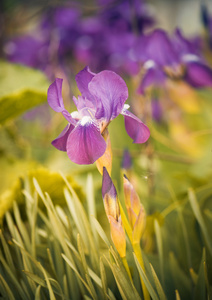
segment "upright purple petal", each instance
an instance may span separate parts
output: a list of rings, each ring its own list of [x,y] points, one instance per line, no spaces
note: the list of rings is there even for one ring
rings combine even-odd
[[[118,116],[121,112],[123,108],[124,104],[128,97],[128,89],[126,84],[122,78],[114,72],[105,70],[101,72],[94,76],[88,85],[88,88],[90,92],[94,97],[96,101],[97,108],[95,117],[98,119],[105,119],[108,121],[112,120]]]
[[[59,78],[56,78],[54,82],[49,86],[47,94],[47,98],[49,106],[55,111],[57,112],[61,112],[65,109],[64,107],[62,95],[62,87],[63,79]]]
[[[86,67],[78,73],[75,77],[75,78],[77,85],[78,88],[81,93],[82,96],[90,100],[93,98],[88,88],[88,85],[89,83],[95,75],[95,73],[92,73],[89,68],[90,67]]]
[[[71,124],[68,124],[56,139],[52,141],[52,145],[58,149],[58,150],[62,151],[66,151],[66,148],[67,140],[71,132],[74,128],[75,127]]]
[[[185,75],[184,80],[188,83],[193,87],[195,88],[199,88],[212,87],[212,69],[208,66],[200,62],[188,62],[186,66],[186,71]]]
[[[148,127],[138,118],[133,114],[127,110],[123,108],[122,115],[124,115],[125,125],[126,130],[129,136],[133,139],[133,143],[143,143],[147,141],[150,135],[150,132]]]
[[[106,149],[106,144],[104,138],[101,136],[99,127],[90,117],[84,116],[78,123],[74,130],[70,134],[67,141],[67,153],[70,160],[78,164],[90,164],[94,163],[97,159],[103,155]]]
[[[155,29],[148,37],[148,39],[145,47],[145,51],[148,58],[152,60],[159,65],[162,66],[174,65],[179,62],[179,59],[177,53],[176,53],[174,48],[168,35],[165,31],[160,29]]]

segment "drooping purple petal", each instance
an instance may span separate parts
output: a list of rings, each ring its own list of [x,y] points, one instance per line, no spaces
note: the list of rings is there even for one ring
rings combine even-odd
[[[212,69],[208,66],[200,62],[188,62],[186,66],[186,71],[185,75],[184,80],[188,83],[193,87],[195,88],[199,88],[212,87]]]
[[[124,115],[125,125],[126,130],[129,136],[133,139],[133,143],[143,143],[147,141],[150,135],[150,132],[148,127],[138,118],[133,114],[127,110],[123,108],[122,115]]]
[[[98,119],[102,118],[108,121],[112,120],[118,116],[121,112],[125,102],[128,97],[128,89],[126,84],[122,78],[114,72],[106,70],[101,72],[94,76],[88,85],[88,88],[90,92],[94,97],[96,101],[97,108],[95,117]]]
[[[78,88],[81,93],[82,96],[90,100],[92,100],[93,97],[90,92],[88,88],[88,85],[89,83],[95,75],[95,73],[92,73],[89,68],[88,66],[87,66],[76,75],[75,78],[77,85]]]
[[[69,136],[69,135],[74,128],[75,127],[71,124],[68,124],[56,139],[52,141],[52,145],[56,148],[61,151],[66,151],[66,148],[67,140]]]
[[[61,112],[65,109],[64,107],[62,95],[62,87],[63,79],[59,78],[56,78],[54,82],[49,86],[47,94],[47,100],[49,105],[53,110],[57,112]]]
[[[137,91],[138,93],[143,94],[145,93],[146,88],[151,87],[149,86],[154,86],[158,87],[159,86],[163,86],[165,82],[166,78],[166,77],[163,71],[157,67],[153,66],[155,67],[148,68],[145,74]]]
[[[67,153],[70,160],[78,164],[90,164],[94,163],[97,159],[103,155],[106,149],[106,144],[104,138],[101,136],[99,127],[90,117],[84,116],[78,123],[74,130],[70,134],[67,141]]]

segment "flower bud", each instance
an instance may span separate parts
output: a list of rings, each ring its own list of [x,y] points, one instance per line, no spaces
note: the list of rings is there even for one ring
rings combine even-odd
[[[146,222],[146,214],[143,206],[140,202],[140,201],[139,197],[134,188],[127,178],[128,177],[124,176],[124,194],[127,211],[130,224],[133,231],[133,242],[139,242],[144,231]]]
[[[105,129],[103,134],[102,135],[105,140],[106,144],[106,149],[104,153],[96,162],[96,164],[97,168],[101,175],[103,174],[103,167],[106,167],[107,171],[108,169],[109,174],[111,174],[112,166],[112,154],[111,143],[109,134],[108,129]]]
[[[105,209],[110,225],[111,234],[111,238],[120,256],[123,257],[126,255],[126,240],[125,233],[124,229],[122,225],[120,211],[118,202],[117,193],[114,185],[105,167],[103,167],[102,193],[103,200]]]

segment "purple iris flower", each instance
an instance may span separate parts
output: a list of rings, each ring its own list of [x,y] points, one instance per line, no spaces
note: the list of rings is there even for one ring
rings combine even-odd
[[[134,143],[143,143],[147,141],[150,135],[148,127],[133,114],[128,110],[129,106],[124,103],[128,97],[128,89],[123,79],[118,75],[112,71],[106,70],[96,74],[91,72],[87,66],[76,75],[76,82],[82,96],[72,98],[78,110],[70,114],[64,107],[62,96],[62,79],[57,78],[50,86],[48,90],[48,102],[51,108],[57,112],[61,112],[69,123],[58,137],[51,143],[58,149],[62,151],[66,151],[70,160],[78,164],[92,164],[103,155],[106,149],[106,143],[102,135],[111,121],[120,114],[124,115],[126,132],[133,139]]]
[[[136,58],[143,63],[143,68],[145,71],[142,81],[137,92],[144,93],[149,86],[164,86],[167,78],[175,79],[175,78],[184,80],[194,88],[203,88],[212,86],[212,70],[203,59],[200,54],[201,45],[199,39],[189,40],[185,38],[179,29],[176,30],[174,35],[171,37],[163,30],[157,29],[148,35],[140,37],[134,49]]]

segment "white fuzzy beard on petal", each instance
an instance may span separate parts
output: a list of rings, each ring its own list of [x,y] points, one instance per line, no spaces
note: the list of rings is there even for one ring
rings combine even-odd
[[[88,124],[92,123],[92,118],[89,116],[85,116],[81,119],[80,123],[82,126],[86,126]]]

